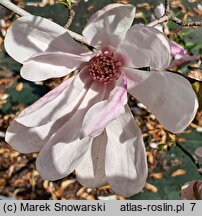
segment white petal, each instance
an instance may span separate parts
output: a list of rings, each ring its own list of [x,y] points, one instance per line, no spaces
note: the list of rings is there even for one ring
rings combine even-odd
[[[72,53],[52,52],[44,52],[46,53],[41,53],[33,56],[29,59],[23,63],[23,67],[21,69],[21,76],[25,79],[27,80],[36,82],[37,81],[42,81],[51,78],[55,78],[64,76],[68,74],[74,70],[81,65],[81,63],[85,61],[89,61],[91,57],[90,55],[85,56],[70,54]]]
[[[118,52],[122,55],[125,61],[125,64],[129,67],[141,68],[142,67],[149,67],[161,69],[167,68],[167,66],[169,66],[171,58],[169,41],[163,33],[152,27],[145,26],[141,25],[133,25],[128,31],[124,40],[123,44],[118,48]]]
[[[146,154],[142,136],[141,131],[135,123],[134,119],[130,110],[128,106],[126,106],[126,113],[125,113],[117,119],[111,122],[106,128],[108,139],[106,150],[106,155],[105,170],[107,179],[113,190],[116,194],[125,196],[127,197],[139,192],[143,188],[146,181],[147,175],[147,169]]]
[[[70,130],[76,130],[75,126],[73,126],[73,122],[68,122],[68,125],[66,124],[61,128],[57,132],[44,146],[38,155],[36,163],[36,167],[43,179],[49,180],[53,181],[64,177],[68,175],[77,167],[81,160],[83,156],[89,147],[91,140],[89,137],[83,138],[85,139],[80,140],[76,137],[77,135],[75,131],[74,133]],[[78,121],[76,127],[78,127],[79,125]]]
[[[122,6],[121,4],[117,3],[112,3],[114,4],[109,4],[105,6],[101,9],[97,11],[90,17],[86,26],[89,24],[90,24],[95,21],[106,13],[115,8]]]
[[[169,72],[142,71],[129,69],[124,69],[125,74],[128,79],[128,92],[136,98],[146,106],[156,117],[163,126],[168,130],[174,133],[178,133],[183,131],[191,122],[195,116],[198,107],[198,103],[196,95],[193,90],[191,84],[186,79],[179,75]]]
[[[65,123],[49,140],[44,146],[40,152],[37,159],[36,165],[38,170],[43,178],[49,180],[54,180],[62,178],[66,176],[74,170],[78,165],[82,159],[89,147],[91,142],[91,138],[87,137],[83,139],[79,139],[80,130],[81,126],[84,116],[87,111],[93,104],[102,100],[104,92],[97,91],[94,85],[95,81],[90,89],[89,88],[85,97],[81,103],[77,110],[70,120]]]
[[[107,140],[106,132],[104,131],[103,133],[93,139],[92,143],[79,165],[76,169],[76,175],[79,182],[84,186],[89,188],[93,188],[102,186],[106,184],[107,184],[107,182],[105,174],[105,152]]]
[[[44,125],[37,127],[32,127],[32,128],[24,126],[16,121],[17,120],[13,120],[11,124],[8,128],[6,132],[6,136],[5,139],[7,143],[11,145],[14,149],[22,153],[26,153],[39,152],[43,146],[50,138],[54,133],[56,133],[59,128],[68,120],[68,116],[64,116],[56,121],[52,121]]]
[[[9,55],[17,61],[21,63],[29,58],[34,55],[46,51],[55,52],[59,51],[77,54],[83,53],[88,51],[72,39],[68,32],[62,27],[57,24],[52,22],[47,19],[41,17],[35,16],[29,15],[31,16],[24,16],[17,19],[11,26],[7,31],[5,39],[5,48]]]
[[[56,120],[65,115],[69,111],[68,107],[72,112],[72,106],[75,107],[79,102],[85,93],[87,88],[90,86],[90,82],[91,78],[87,76],[85,69],[82,71],[72,79],[70,80],[66,80],[67,84],[63,91],[59,91],[59,93],[53,97],[51,93],[45,96],[34,104],[29,107],[22,112],[16,120],[17,121],[25,126],[30,127],[34,127],[42,125],[47,123],[52,120]]]
[[[88,43],[94,46],[105,48],[109,46],[116,47],[117,47],[120,42],[124,39],[127,30],[128,30],[132,23],[135,16],[135,7],[132,5],[113,4],[105,7],[94,15],[90,19],[88,23],[84,29],[83,32],[84,37],[87,39]]]

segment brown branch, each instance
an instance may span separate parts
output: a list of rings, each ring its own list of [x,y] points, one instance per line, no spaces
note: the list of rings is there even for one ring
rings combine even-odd
[[[159,24],[165,23],[166,22],[170,20],[171,18],[171,14],[167,13],[165,14],[160,18],[155,20],[154,20],[148,24],[146,25],[149,26],[153,27]]]
[[[165,14],[160,18],[155,20],[148,24],[148,26],[152,26],[152,27],[157,25],[160,24],[165,23],[163,22],[171,21],[175,23],[184,27],[197,27],[202,26],[202,21],[191,22],[189,21],[182,21],[181,19],[177,18],[173,12],[170,8],[171,2],[173,0],[165,0]]]
[[[64,27],[66,29],[68,29],[72,23],[73,19],[75,15],[75,14],[74,10],[73,10],[69,8],[68,9],[69,13],[68,16],[68,20]]]
[[[170,10],[171,0],[165,0],[165,13],[169,12]]]
[[[184,27],[191,27],[202,26],[202,21],[191,22],[183,21],[180,19],[174,16],[173,15],[171,21],[173,21],[175,23]]]

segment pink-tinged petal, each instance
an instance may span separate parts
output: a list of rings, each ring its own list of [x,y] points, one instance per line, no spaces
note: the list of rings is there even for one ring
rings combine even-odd
[[[76,169],[76,175],[78,180],[81,184],[82,185],[89,188],[93,188],[102,186],[106,184],[107,184],[107,182],[105,174],[105,151],[107,142],[107,138],[106,131],[103,132],[103,133],[93,139],[92,143],[90,147],[87,151],[85,155],[79,165]]]
[[[32,128],[24,126],[16,121],[17,120],[13,120],[11,124],[8,128],[6,132],[6,136],[5,138],[6,142],[10,144],[14,149],[22,153],[26,153],[39,152],[43,146],[58,129],[64,124],[65,124],[68,119],[68,116],[64,116],[56,121],[52,121],[44,125],[37,127],[32,127]]]
[[[167,68],[170,63],[171,58],[170,51],[170,47],[169,42],[167,38],[163,33],[152,27],[145,26],[141,25],[133,25],[128,31],[124,40],[123,44],[118,48],[117,52],[119,52],[123,57],[125,61],[125,64],[129,67],[141,68],[142,67],[150,67],[158,69],[162,69]]]
[[[89,55],[84,56],[67,53],[57,52],[47,52],[39,54],[32,56],[32,57],[23,63],[23,67],[21,69],[21,76],[25,79],[31,81],[42,81],[51,78],[55,78],[64,76],[73,71],[80,66],[82,62],[86,61],[86,62],[90,60],[91,56]]]
[[[89,109],[84,118],[83,124],[82,126],[81,133],[80,137],[84,137],[89,136],[94,137],[100,134],[104,129],[109,122],[119,117],[119,116],[125,112],[124,106],[127,102],[127,82],[124,76],[121,76],[117,82],[117,84],[112,91],[111,91],[108,99],[97,103]]]
[[[46,107],[46,104],[51,103],[63,94],[63,91],[70,87],[73,82],[76,78],[70,78],[69,80],[65,81],[60,85],[56,88],[47,94],[32,105],[24,110],[19,117],[20,121],[25,121],[25,125],[27,123],[26,120],[32,121],[28,118],[32,114],[33,121],[29,124],[35,124],[35,122],[40,116],[38,115],[43,115],[43,117],[46,117],[46,120],[42,125],[30,127],[27,127],[19,123],[17,118],[12,122],[8,129],[6,133],[6,141],[15,149],[23,153],[37,152],[40,151],[44,144],[49,141],[52,135],[56,133],[66,122],[70,120],[72,116],[76,113],[85,97],[88,91],[89,90],[84,88],[83,93],[79,94],[79,96],[73,100],[73,102],[62,110],[57,107],[58,103],[49,104],[49,108]],[[56,110],[60,113],[52,119],[52,115]],[[90,86],[93,90],[94,85]],[[48,109],[44,109],[44,105],[46,108]],[[34,120],[34,114],[36,119]],[[102,89],[97,89],[100,91]],[[85,100],[89,99],[87,97]],[[95,95],[95,93],[92,94]]]
[[[177,56],[175,55],[180,54],[182,56],[189,54],[188,53],[186,49],[183,48],[185,47],[183,47],[175,42],[176,41],[170,41],[171,49],[171,55],[173,56]]]
[[[147,175],[147,168],[146,153],[145,149],[142,135],[140,130],[136,124],[133,117],[131,112],[128,106],[126,106],[126,112],[121,116],[117,119],[108,124],[106,128],[108,139],[106,148],[105,171],[107,179],[113,190],[116,194],[125,196],[127,197],[135,194],[141,191],[146,181]]]
[[[77,75],[73,78],[69,80],[66,81],[66,85],[64,89],[63,90],[63,86],[57,88],[50,93],[49,93],[42,98],[38,101],[23,111],[16,120],[17,121],[25,126],[30,127],[34,127],[42,125],[47,123],[51,121],[52,120],[56,120],[58,119],[67,113],[68,113],[69,108],[76,106],[76,105],[81,99],[85,93],[87,88],[89,87],[91,82],[91,77],[87,76],[86,71],[87,69],[85,68]],[[53,93],[56,92],[58,93]]]
[[[122,42],[129,27],[131,26],[135,16],[135,7],[132,5],[113,4],[105,7],[101,10],[99,11],[91,17],[88,23],[84,29],[83,32],[84,37],[87,39],[88,43],[92,45],[93,46],[105,48],[109,46],[116,47]]]
[[[195,116],[198,106],[198,101],[195,93],[193,90],[191,85],[188,80],[179,75],[169,72],[144,71],[129,69],[124,68],[124,72],[128,79],[128,92],[136,98],[146,106],[156,117],[163,126],[168,130],[174,133],[179,133],[183,131],[191,122]]]
[[[40,152],[37,159],[36,165],[39,172],[42,178],[49,180],[54,180],[62,178],[66,176],[74,170],[78,166],[89,147],[92,139],[93,138],[87,137],[83,139],[79,139],[80,130],[84,116],[88,109],[95,103],[99,102],[104,97],[105,90],[101,91],[101,89],[96,89],[94,82],[88,90],[84,98],[78,107],[76,111],[72,117],[60,128],[58,130],[48,141],[44,146]]]
[[[22,111],[19,116],[24,116],[33,112],[39,109],[43,106],[49,102],[53,100],[62,94],[62,93],[67,87],[71,85],[71,84],[75,78],[75,76],[72,76],[72,77],[64,81],[52,90],[39,99],[34,103]]]
[[[68,121],[69,121],[78,109],[81,102],[84,98],[86,94],[87,90],[84,90],[75,100],[60,113],[60,118],[58,116],[52,120],[51,111],[47,107],[47,110],[44,110],[44,117],[46,117],[47,123],[38,126],[28,127],[23,125],[18,122],[18,118],[14,119],[13,121],[7,130],[6,135],[6,141],[15,149],[20,152],[25,153],[36,152],[40,151],[44,144],[50,139],[53,134],[57,133],[57,130],[61,127]],[[36,102],[32,105],[27,108],[20,114],[19,119],[26,122],[26,117],[31,113],[33,119],[35,114],[37,121],[39,117],[36,112],[42,115],[44,106],[46,107],[46,104],[51,103],[57,98],[60,97],[64,90],[72,84],[74,78],[69,78],[71,79],[65,81]],[[49,104],[49,106],[56,106],[51,108],[52,110],[57,109],[60,111],[56,104],[52,103],[54,104]],[[34,121],[29,124],[35,123]]]
[[[34,55],[46,51],[55,52],[59,51],[77,54],[88,52],[88,50],[81,46],[76,42],[72,39],[68,32],[62,27],[57,24],[46,19],[41,17],[35,16],[29,15],[31,16],[24,16],[17,19],[11,26],[8,30],[5,39],[5,48],[9,55],[17,61],[21,63],[25,61]]]

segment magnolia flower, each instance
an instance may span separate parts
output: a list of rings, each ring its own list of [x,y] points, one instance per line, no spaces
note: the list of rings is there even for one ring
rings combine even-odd
[[[21,71],[21,77],[31,81],[40,81],[55,77],[61,77],[78,68],[81,72],[67,80],[26,109],[13,121],[6,133],[6,141],[15,149],[23,153],[39,152],[36,163],[37,169],[44,179],[56,180],[66,176],[75,170],[79,182],[86,187],[93,188],[109,183],[115,193],[126,196],[138,193],[144,186],[147,176],[147,166],[145,149],[141,132],[135,122],[127,103],[127,92],[139,100],[153,112],[167,130],[177,133],[183,131],[194,118],[198,105],[195,94],[189,82],[182,77],[164,70],[170,63],[170,48],[168,40],[164,34],[153,28],[140,25],[131,26],[135,15],[135,7],[131,5],[111,4],[100,10],[92,16],[83,31],[83,35],[91,46],[95,47],[95,51],[90,51],[85,47],[75,42],[64,28],[44,18],[33,16],[27,16],[17,19],[9,29],[5,39],[5,47],[7,51],[14,59],[23,64]],[[156,70],[148,71],[138,70],[144,67],[150,67]]]

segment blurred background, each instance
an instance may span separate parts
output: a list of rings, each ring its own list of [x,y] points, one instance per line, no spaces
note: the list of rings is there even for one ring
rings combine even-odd
[[[7,29],[16,18],[14,14],[8,10],[0,6],[0,199],[84,199],[91,200],[98,199],[102,200],[117,199],[127,199],[113,193],[109,185],[96,189],[92,190],[81,186],[77,181],[74,173],[59,181],[51,182],[42,180],[35,168],[36,153],[32,154],[21,154],[13,150],[4,140],[6,130],[13,118],[21,112],[26,107],[34,102],[39,98],[62,82],[64,79],[51,79],[47,81],[38,83],[32,83],[24,80],[20,77],[19,73],[21,65],[15,61],[5,52],[4,45],[4,38]],[[202,180],[202,177],[197,169],[202,168],[202,158],[195,155],[195,150],[202,145],[202,111],[199,110],[192,124],[182,134],[174,135],[165,131],[152,114],[151,115],[143,105],[129,95],[129,104],[134,115],[135,120],[141,128],[145,142],[149,167],[149,173],[147,182],[141,193],[128,198],[132,199],[181,199],[181,187],[187,182],[194,180]],[[169,22],[165,27],[165,32],[171,40],[176,42],[187,55],[196,57],[194,61],[181,62],[172,69],[198,80],[202,80],[202,66],[201,62],[202,50],[202,28],[183,28],[171,22]],[[87,21],[92,14],[107,4],[117,2],[127,4],[127,3],[134,4],[137,8],[136,18],[133,23],[142,23],[147,24],[155,18],[155,7],[165,1],[155,0],[101,0],[97,1],[93,0],[73,0],[72,4],[75,16],[71,25],[70,29],[80,34]],[[69,16],[69,12],[65,5],[60,3],[56,0],[13,0],[14,3],[35,15],[39,15],[48,18],[61,25],[65,25]],[[202,12],[202,5],[201,0],[173,0],[171,7],[176,16],[184,20],[201,20]],[[173,53],[173,59],[179,59],[175,55]]]

